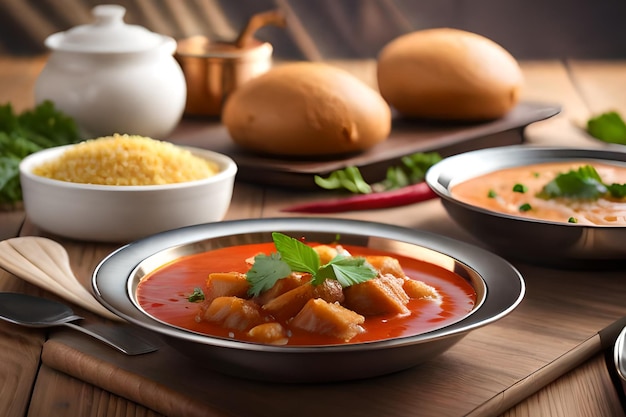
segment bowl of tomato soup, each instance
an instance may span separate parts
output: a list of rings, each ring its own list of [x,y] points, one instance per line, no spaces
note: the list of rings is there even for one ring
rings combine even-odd
[[[201,364],[211,370],[251,379],[282,382],[326,382],[373,377],[413,367],[444,352],[473,330],[493,322],[510,313],[522,300],[525,290],[523,278],[511,264],[496,255],[472,245],[441,236],[385,224],[342,219],[292,218],[273,218],[230,221],[194,226],[157,234],[122,247],[103,260],[94,272],[92,282],[96,296],[102,304],[130,322],[160,334],[169,345],[192,360],[190,366]]]
[[[451,217],[491,249],[508,258],[567,268],[610,268],[622,265],[626,255],[626,247],[622,243],[626,235],[626,153],[602,149],[582,149],[524,146],[507,146],[469,152],[449,157],[432,167],[426,177],[427,184],[442,198],[443,204]]]

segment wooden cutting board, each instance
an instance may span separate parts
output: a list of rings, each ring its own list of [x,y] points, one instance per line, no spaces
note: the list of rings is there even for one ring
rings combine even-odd
[[[239,168],[237,180],[246,182],[302,189],[318,189],[313,180],[314,174],[325,175],[335,170],[351,165],[359,167],[365,179],[370,182],[378,181],[384,178],[388,166],[398,163],[403,156],[418,152],[438,152],[443,156],[489,147],[519,144],[523,142],[523,131],[529,124],[549,118],[560,112],[560,105],[532,102],[522,102],[503,118],[487,122],[475,123],[439,123],[405,119],[400,117],[394,117],[391,130],[388,140],[365,152],[334,159],[290,159],[258,155],[243,150],[232,141],[225,126],[215,119],[185,118],[170,138],[179,144],[209,149],[228,155],[234,159]]]

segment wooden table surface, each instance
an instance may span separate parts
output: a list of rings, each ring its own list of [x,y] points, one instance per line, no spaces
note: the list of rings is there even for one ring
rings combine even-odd
[[[84,340],[63,332],[28,329],[0,322],[0,416],[88,416],[281,415],[346,415],[449,416],[468,415],[541,416],[626,416],[605,357],[618,330],[626,323],[624,271],[565,271],[515,263],[526,279],[527,294],[520,307],[504,319],[473,332],[434,361],[404,372],[375,379],[330,386],[271,386],[178,369],[176,379],[189,372],[192,385],[185,393],[168,382],[168,375],[156,374],[144,379],[135,377],[141,362],[126,358],[118,361],[108,353],[100,355]],[[528,143],[587,147],[600,146],[582,133],[577,125],[591,115],[611,109],[626,113],[626,62],[541,61],[521,63],[527,80],[522,99],[562,104],[563,110],[557,117],[530,125],[525,132]],[[337,214],[328,216],[380,221],[435,232],[479,244],[450,220],[437,200],[399,208]],[[227,219],[285,216],[281,209],[289,204],[315,199],[315,194],[237,183]],[[18,112],[33,106],[33,84],[45,61],[41,58],[0,57],[0,104],[10,102]],[[115,245],[71,241],[48,235],[67,247],[75,274],[86,285],[95,266]],[[43,235],[20,210],[0,213],[0,240],[16,236]],[[15,291],[54,297],[12,275],[0,269],[0,291]],[[337,62],[369,83],[374,83],[374,62]]]

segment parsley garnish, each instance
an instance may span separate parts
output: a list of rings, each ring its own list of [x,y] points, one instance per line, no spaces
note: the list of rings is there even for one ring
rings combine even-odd
[[[524,193],[528,190],[528,187],[522,184],[518,183],[514,185],[512,190],[513,192]]]
[[[273,232],[272,237],[278,253],[256,255],[253,267],[245,274],[250,285],[248,293],[252,296],[257,296],[275,285],[277,281],[288,276],[293,272],[306,272],[312,275],[312,285],[319,285],[326,279],[335,279],[344,287],[369,280],[377,276],[377,271],[361,257],[338,255],[325,265],[320,265],[320,257],[313,248],[293,238],[281,233]]]
[[[497,197],[497,193],[494,191],[496,190],[490,189],[487,194],[488,198],[493,198]]]
[[[568,220],[569,223],[578,223],[578,219],[574,217],[570,217]]]
[[[530,204],[526,203],[519,206],[519,211],[522,212],[526,212],[531,210],[532,208],[532,206]]]
[[[203,301],[205,300],[205,296],[201,288],[196,287],[191,295],[190,294],[187,298],[189,302],[196,302]]]

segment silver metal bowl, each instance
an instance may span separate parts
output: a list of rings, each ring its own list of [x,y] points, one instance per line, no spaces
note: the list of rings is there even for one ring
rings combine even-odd
[[[273,218],[222,222],[189,227],[158,234],[122,247],[103,260],[94,272],[92,283],[97,297],[102,304],[125,319],[142,327],[159,333],[171,346],[194,360],[193,365],[203,364],[214,370],[245,378],[285,382],[315,382],[357,379],[390,373],[417,365],[441,353],[456,343],[470,331],[499,319],[511,312],[521,301],[525,292],[525,284],[519,272],[505,260],[480,248],[442,236],[384,224],[350,220],[318,218]],[[181,256],[222,247],[271,241],[271,233],[276,231],[301,236],[316,242],[333,242],[339,234],[343,243],[388,251],[437,264],[460,275],[473,285],[478,296],[475,308],[459,321],[426,333],[366,343],[320,346],[272,346],[209,336],[175,327],[152,318],[140,308],[135,296],[137,285],[143,276],[162,265]]]
[[[624,327],[619,334],[614,344],[613,351],[613,360],[614,364],[620,383],[621,387],[626,395],[626,327]]]
[[[626,153],[613,150],[520,146],[506,146],[497,148],[477,150],[449,157],[434,166],[427,172],[426,181],[433,191],[441,197],[443,205],[451,217],[475,237],[499,254],[505,257],[544,265],[569,268],[612,268],[626,265],[626,227],[587,225],[536,220],[491,211],[458,201],[451,194],[450,190],[454,185],[469,179],[501,169],[538,163],[573,160],[601,161],[626,166]]]

